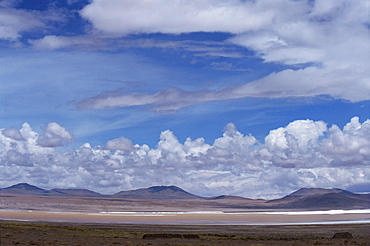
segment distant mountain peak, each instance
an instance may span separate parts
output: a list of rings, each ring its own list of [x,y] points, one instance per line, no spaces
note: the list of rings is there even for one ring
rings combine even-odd
[[[202,198],[186,191],[176,186],[171,185],[173,186],[153,186],[148,188],[136,189],[138,190],[123,191],[119,192],[114,195],[116,197],[124,198],[147,199],[189,199]]]
[[[294,197],[299,197],[299,198],[316,195],[322,195],[331,193],[348,194],[352,194],[351,192],[337,188],[330,189],[318,188],[302,188],[294,192],[287,196]]]
[[[179,200],[184,200],[188,199],[189,204],[191,200],[201,200],[213,203],[219,208],[223,207],[256,208],[285,208],[324,209],[333,208],[337,209],[341,208],[370,208],[370,194],[365,195],[355,194],[348,191],[336,188],[334,189],[312,188],[302,188],[280,199],[268,200],[258,200],[235,196],[227,195],[223,195],[215,197],[206,198],[192,194],[174,185],[168,186],[154,186],[147,188],[143,188],[134,190],[122,191],[112,195],[105,195],[84,189],[57,189],[45,190],[27,183],[21,183],[5,188],[0,188],[0,196],[7,194],[34,196],[56,196],[73,197],[106,198],[129,199],[143,200],[177,200],[178,204],[187,204]],[[166,205],[166,201],[162,202]],[[172,201],[169,203],[177,203]]]
[[[249,198],[239,197],[241,196],[225,195],[219,195],[221,196],[217,196],[209,198],[209,199],[216,200],[228,200],[226,199],[233,200],[253,200]]]
[[[18,183],[18,184],[8,187],[10,189],[18,189],[30,191],[42,191],[44,190],[40,188],[29,184],[27,183]]]
[[[175,186],[171,185],[173,186],[153,186],[148,188],[148,190],[149,190],[153,192],[159,192],[167,190],[170,190],[176,192],[187,192],[182,189],[176,186]]]
[[[38,187],[31,185],[27,183],[20,183],[6,188],[0,189],[0,193],[5,194],[10,194],[29,195],[43,195],[47,193],[47,191]]]
[[[90,197],[99,197],[103,196],[102,194],[86,189],[70,188],[68,189],[53,189],[49,191],[51,192],[55,192],[61,194],[59,195],[68,196],[73,196]]]
[[[59,189],[45,190],[27,183],[20,183],[6,188],[0,189],[0,193],[5,194],[31,195],[40,196],[69,196],[90,197],[98,197],[102,196],[102,195],[93,191],[88,190],[84,189]]]

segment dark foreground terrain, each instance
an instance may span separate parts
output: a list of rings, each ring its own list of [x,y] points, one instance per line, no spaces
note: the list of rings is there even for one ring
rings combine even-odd
[[[259,246],[270,245],[355,245],[370,246],[370,224],[311,225],[261,225],[257,226],[253,225],[201,225],[155,225],[111,224],[92,224],[52,222],[29,222],[1,221],[1,246],[14,245],[122,245],[175,245],[173,246],[185,245],[189,246],[194,245],[239,245]],[[349,232],[354,238],[344,238],[332,239],[335,234],[343,232]]]

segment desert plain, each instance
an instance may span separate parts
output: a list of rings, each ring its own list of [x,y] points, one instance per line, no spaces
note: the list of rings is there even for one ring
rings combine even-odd
[[[298,210],[292,211],[284,210],[243,208],[240,200],[157,200],[151,200],[74,197],[50,197],[1,194],[1,245],[178,245],[272,245],[370,245],[370,212],[339,213],[310,211],[305,212]],[[354,238],[341,238],[333,239],[334,234],[348,232]],[[155,235],[159,238],[145,238],[145,235]]]

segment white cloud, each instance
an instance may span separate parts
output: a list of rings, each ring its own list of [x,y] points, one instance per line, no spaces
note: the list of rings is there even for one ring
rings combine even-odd
[[[269,134],[265,139],[265,146],[271,150],[295,149],[299,148],[302,150],[306,150],[311,144],[315,144],[318,138],[322,136],[327,129],[325,122],[319,121],[315,122],[311,120],[298,120],[288,124],[286,127],[282,127],[274,130],[271,130]]]
[[[33,45],[34,48],[41,50],[67,49],[68,48],[91,49],[97,47],[103,47],[107,45],[104,41],[95,37],[91,36],[73,36],[69,37],[63,36],[49,35],[40,39],[30,40],[29,39],[29,43]]]
[[[97,0],[92,2],[81,11],[81,15],[90,20],[97,31],[116,36],[122,36],[130,34],[151,33],[179,34],[193,32],[224,32],[234,34],[226,43],[246,47],[255,52],[255,56],[261,58],[266,62],[290,65],[291,69],[282,70],[250,83],[230,89],[217,91],[196,91],[188,92],[174,88],[154,93],[133,93],[106,97],[102,96],[88,99],[78,104],[80,108],[102,109],[106,108],[151,105],[153,111],[175,112],[179,109],[191,105],[213,101],[238,99],[249,97],[283,98],[288,97],[310,97],[322,95],[329,95],[336,99],[345,99],[353,102],[365,100],[370,100],[370,73],[367,65],[370,63],[368,52],[370,48],[368,44],[369,32],[367,9],[368,5],[367,0],[353,1],[293,1],[283,0],[271,2],[266,0],[248,1],[226,1],[222,0],[212,1],[127,1],[123,2],[115,0],[101,1]],[[172,100],[177,96],[180,101]],[[297,65],[303,68],[297,69]]]
[[[55,9],[51,9],[44,11],[18,9],[14,8],[17,2],[18,1],[6,0],[1,2],[0,9],[0,39],[7,40],[11,42],[20,44],[19,40],[25,32],[40,30],[46,31],[51,27],[50,23],[55,22],[63,22],[65,17],[62,13]]]
[[[225,99],[230,99],[230,95],[228,95],[226,90],[218,92],[206,91],[202,91],[190,92],[174,88],[170,88],[157,93],[137,93],[121,94],[107,93],[80,101],[76,105],[78,109],[106,109],[118,107],[146,106],[151,105],[153,111],[162,112],[174,112],[184,107],[196,104],[214,101]]]
[[[21,32],[37,28],[44,27],[44,25],[41,20],[34,15],[33,13],[21,10],[17,10],[12,8],[0,8],[0,39],[11,40],[9,41],[14,41],[18,40],[21,36]]]
[[[128,139],[123,137],[119,137],[121,138],[114,139],[107,142],[104,148],[104,149],[111,150],[125,150],[129,151],[134,149],[134,147],[131,141],[131,140]]]
[[[254,5],[250,2],[230,1],[210,1],[204,0],[195,2],[193,1],[173,1],[169,0],[139,1],[129,0],[124,2],[117,0],[101,1],[97,0],[86,6],[80,12],[83,17],[91,21],[97,30],[114,35],[124,35],[134,33],[156,33],[156,32],[177,34],[181,33],[198,32],[215,32],[219,31],[223,32],[240,33],[249,30],[253,30],[267,25],[272,22],[274,15],[269,9],[264,10],[262,6]]]
[[[48,35],[28,42],[38,49],[65,49],[72,48],[95,49],[112,49],[112,47],[149,47],[179,49],[191,52],[196,56],[218,56],[238,58],[245,57],[240,51],[236,52],[231,47],[240,46],[245,47],[254,52],[256,58],[262,58],[265,62],[286,64],[291,68],[269,74],[263,78],[232,88],[218,90],[188,91],[176,88],[171,88],[155,92],[95,96],[81,101],[76,105],[81,109],[105,109],[118,107],[149,106],[153,111],[167,113],[176,112],[183,107],[203,103],[252,97],[282,98],[287,97],[311,97],[321,95],[329,95],[334,98],[348,100],[353,102],[370,100],[370,73],[368,67],[369,61],[369,30],[367,9],[368,5],[366,0],[316,1],[312,2],[281,0],[272,2],[267,0],[247,1],[235,0],[231,1],[221,0],[214,1],[166,0],[144,1],[94,0],[80,11],[81,16],[90,21],[95,30],[88,34],[79,36]],[[31,11],[15,9],[11,1],[4,1],[0,10],[0,39],[17,42],[23,33],[34,30],[42,30],[46,35],[55,22],[62,22],[69,17],[54,9],[43,11]],[[130,38],[126,40],[121,37],[132,34],[152,33],[159,33],[169,34],[180,34],[194,32],[226,32],[234,36],[225,41],[216,43],[181,41],[159,41]],[[238,70],[229,63],[213,63],[209,67],[224,70]]]
[[[317,1],[309,3],[305,1],[293,1],[283,0],[271,2],[266,0],[248,1],[235,0],[231,1],[220,0],[214,1],[206,0],[194,2],[189,0],[183,1],[158,0],[154,1],[123,1],[112,0],[102,1],[96,0],[81,10],[81,15],[91,21],[97,30],[115,35],[122,35],[142,33],[158,33],[175,34],[195,32],[223,32],[235,34],[229,41],[233,43],[247,47],[255,51],[268,62],[282,62],[288,64],[312,62],[324,63],[330,62],[344,62],[334,59],[340,55],[347,61],[356,62],[360,65],[362,59],[368,59],[361,51],[367,47],[368,31],[367,1]]]
[[[331,165],[335,166],[342,165],[352,165],[358,163],[364,165],[370,165],[370,120],[366,120],[365,122],[361,124],[358,117],[354,117],[342,130],[335,125],[331,127],[328,131],[329,133],[328,138],[324,139],[321,143],[321,147],[326,155],[331,157]]]
[[[231,1],[221,0],[213,1],[167,0],[143,1],[95,0],[84,7],[80,12],[82,17],[90,20],[95,30],[88,35],[80,36],[47,35],[42,38],[28,41],[35,47],[42,49],[55,49],[76,47],[109,49],[113,46],[135,46],[132,42],[141,47],[167,47],[191,50],[197,55],[212,55],[228,57],[244,57],[241,53],[221,48],[220,43],[215,47],[204,42],[199,42],[197,47],[182,42],[153,42],[153,40],[121,40],[120,37],[131,34],[152,33],[178,34],[196,32],[223,32],[235,35],[224,43],[224,48],[233,45],[243,46],[255,52],[255,56],[261,58],[266,62],[287,64],[292,67],[230,90],[214,91],[210,90],[189,92],[172,88],[154,93],[132,93],[107,97],[101,96],[88,99],[78,104],[80,108],[106,109],[107,108],[152,105],[152,110],[163,112],[174,112],[181,108],[196,104],[222,100],[229,100],[250,97],[267,97],[271,98],[292,97],[311,97],[325,94],[337,99],[343,99],[355,102],[370,99],[370,74],[367,64],[370,63],[368,42],[369,36],[368,4],[366,0],[316,1],[297,1],[281,0],[272,2],[267,0],[247,1],[235,0]],[[67,15],[63,15],[53,8],[43,12],[15,9],[12,1],[3,1],[0,17],[0,39],[16,42],[25,31],[42,30],[45,34],[55,21],[60,22],[64,21]],[[215,66],[216,69],[233,69],[225,62],[226,66]],[[172,99],[176,96],[186,96],[179,102]],[[303,68],[297,69],[297,64]],[[203,48],[204,52],[198,52]]]
[[[368,76],[364,66],[360,69],[353,69],[349,68],[339,69],[325,69],[313,67],[308,67],[303,69],[295,70],[288,69],[281,72],[271,74],[261,79],[244,85],[235,89],[233,93],[235,96],[240,98],[249,96],[254,97],[268,97],[272,98],[295,97],[308,97],[320,95],[330,95],[334,98],[339,99],[343,99],[355,102],[358,101],[369,100],[369,85]]]
[[[280,98],[285,97],[309,97],[325,94],[337,98],[353,101],[370,100],[368,24],[367,0],[351,1],[294,1],[282,0],[274,1],[260,0],[254,1],[222,0],[210,1],[168,0],[142,1],[94,0],[81,11],[81,15],[91,21],[96,30],[88,36],[71,37],[50,35],[29,42],[39,49],[53,49],[75,47],[107,47],[112,41],[115,45],[180,49],[191,51],[196,55],[211,55],[240,58],[244,55],[228,47],[243,46],[254,52],[255,56],[267,62],[287,65],[291,68],[271,74],[261,79],[236,87],[217,90],[189,91],[173,88],[155,92],[118,94],[107,93],[81,101],[76,105],[81,109],[103,109],[119,107],[146,106],[157,112],[173,112],[191,105],[216,101],[256,97]],[[359,186],[370,183],[370,120],[362,122],[355,117],[342,129],[334,125],[328,128],[323,121],[297,120],[284,127],[272,130],[261,144],[253,136],[241,134],[231,122],[226,127],[223,136],[215,140],[213,144],[206,144],[203,138],[193,140],[189,138],[182,144],[174,133],[168,130],[161,133],[158,145],[154,148],[144,145],[133,144],[129,139],[122,137],[108,141],[104,147],[93,147],[88,143],[75,150],[60,150],[55,148],[74,141],[73,135],[57,123],[49,123],[41,134],[34,131],[28,123],[23,124],[21,129],[1,129],[0,134],[0,185],[5,186],[20,182],[28,182],[44,187],[79,187],[92,189],[104,193],[153,185],[174,184],[201,195],[236,194],[253,197],[285,194],[300,187],[338,187],[342,188]],[[8,1],[1,1],[0,6],[0,39],[16,42],[24,32],[37,29],[47,32],[48,21],[64,19],[55,12],[45,12],[18,10]],[[131,34],[153,33],[177,34],[199,32],[229,32],[234,36],[223,43],[215,43],[183,41],[179,42],[144,40],[139,39],[121,40],[120,37]],[[220,68],[232,69],[229,63],[212,63]]]
[[[273,73],[261,79],[236,87],[227,88],[217,91],[206,90],[198,91],[187,91],[175,88],[171,88],[155,93],[139,93],[115,94],[109,93],[84,99],[76,104],[77,108],[82,110],[87,109],[107,109],[119,107],[149,106],[152,111],[164,113],[177,112],[179,109],[193,105],[218,101],[241,99],[249,97],[266,98],[309,97],[324,95],[329,95],[336,99],[344,99],[354,102],[370,100],[370,80],[364,63],[361,67],[355,68],[331,69],[325,69],[314,67],[310,67],[296,70],[288,69],[277,73]]]
[[[17,129],[13,128],[9,128],[11,129],[6,129],[2,130],[2,134],[6,137],[16,140],[21,141],[25,140],[22,136],[20,132]]]
[[[12,185],[16,182],[27,182],[44,187],[82,187],[105,193],[156,185],[177,185],[199,195],[208,196],[226,194],[271,198],[284,195],[301,187],[337,187],[341,188],[356,187],[370,182],[370,138],[370,119],[362,123],[355,116],[342,130],[334,125],[328,129],[323,121],[298,120],[278,129],[271,130],[264,143],[258,143],[253,136],[241,134],[231,122],[226,126],[223,136],[215,140],[212,145],[206,144],[203,138],[193,140],[189,138],[182,144],[170,130],[162,131],[156,149],[145,145],[132,144],[130,140],[122,137],[108,141],[105,147],[92,147],[87,143],[76,150],[59,150],[50,146],[59,146],[60,141],[72,140],[70,133],[56,123],[49,123],[45,130],[45,135],[41,136],[25,123],[19,131],[23,139],[15,139],[4,135],[8,129],[2,129],[0,136],[0,161],[2,170],[0,186]],[[44,139],[49,134],[47,145],[39,145],[40,139]]]
[[[44,131],[44,135],[39,138],[38,138],[37,142],[40,146],[45,147],[57,147],[62,146],[66,143],[74,141],[73,137],[65,128],[54,122],[50,122],[45,128]]]

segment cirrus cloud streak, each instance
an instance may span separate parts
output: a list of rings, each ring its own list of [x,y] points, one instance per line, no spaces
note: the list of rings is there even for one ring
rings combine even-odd
[[[229,94],[229,90],[213,91],[183,91],[181,86],[175,84],[175,88],[155,92],[151,90],[146,93],[133,93],[102,99],[90,98],[79,104],[80,108],[106,108],[153,104],[156,111],[175,111],[185,106],[217,100],[227,100],[250,97],[309,97],[323,95],[329,95],[334,98],[356,102],[370,99],[370,73],[368,68],[369,60],[369,35],[368,2],[364,0],[352,1],[348,0],[334,1],[321,0],[311,1],[299,1],[281,0],[272,2],[265,0],[250,1],[232,0],[173,1],[169,0],[141,1],[93,0],[79,11],[80,17],[91,23],[91,27],[84,23],[86,32],[75,35],[67,35],[52,29],[53,24],[66,22],[69,14],[51,8],[46,11],[30,11],[14,8],[10,1],[5,1],[0,7],[0,25],[2,30],[0,38],[20,45],[20,40],[25,33],[39,31],[41,38],[29,38],[27,43],[39,49],[120,49],[127,46],[136,47],[158,48],[183,49],[184,41],[166,41],[166,35],[178,35],[198,32],[209,33],[220,32],[232,35],[219,43],[219,52],[206,52],[202,54],[210,57],[219,56],[239,59],[252,54],[254,58],[261,59],[266,63],[278,63],[289,67],[281,71],[277,71],[255,81],[239,81],[245,85],[236,88]],[[161,42],[151,42],[139,35],[155,33],[165,34]],[[186,94],[185,99],[172,109],[166,109],[175,102],[168,98],[180,92]],[[199,50],[208,50],[213,47],[205,42],[198,42],[193,48],[198,47],[193,51],[194,57],[199,55]],[[247,54],[233,51],[230,46],[247,48]],[[191,47],[186,50],[191,52]]]
[[[369,57],[365,51],[369,51],[369,21],[366,11],[368,4],[364,1],[294,1],[282,0],[273,2],[264,0],[252,1],[209,1],[205,0],[196,2],[189,1],[95,1],[81,10],[81,15],[92,23],[96,31],[118,37],[123,37],[131,34],[150,33],[177,34],[196,32],[223,32],[235,35],[225,41],[225,45],[231,44],[244,47],[254,52],[254,57],[263,59],[267,63],[280,63],[291,67],[274,73],[254,81],[245,81],[244,85],[217,91],[185,91],[178,87],[156,92],[140,93],[132,93],[106,97],[102,95],[84,100],[77,105],[82,109],[96,109],[150,105],[154,111],[175,111],[186,106],[213,101],[229,100],[252,97],[273,98],[296,97],[309,97],[328,95],[335,99],[342,99],[354,102],[370,100],[370,74],[367,66],[370,62]],[[152,11],[154,5],[157,11]]]

